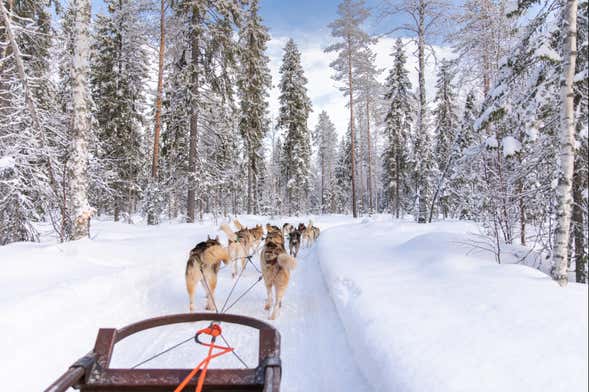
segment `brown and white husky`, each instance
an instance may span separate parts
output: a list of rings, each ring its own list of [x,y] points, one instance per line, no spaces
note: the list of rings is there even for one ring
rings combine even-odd
[[[238,274],[238,261],[241,261],[241,269],[244,269],[247,261],[246,257],[248,256],[249,249],[254,240],[250,234],[244,232],[241,237],[237,234],[242,231],[236,233],[232,231],[229,225],[224,223],[219,227],[226,235],[228,239],[228,245],[227,249],[229,254],[230,259],[229,263],[233,265],[232,277],[235,278]]]
[[[262,273],[267,292],[267,299],[265,303],[265,310],[269,310],[273,307],[269,319],[276,319],[279,315],[280,310],[282,306],[282,301],[290,279],[290,273],[296,267],[297,263],[295,258],[287,254],[284,244],[284,238],[282,232],[279,228],[273,226],[267,225],[267,234],[260,258]],[[274,289],[275,298],[273,304],[273,296],[272,289]]]
[[[210,237],[205,241],[198,243],[190,252],[186,267],[185,276],[187,289],[189,297],[189,307],[190,311],[195,311],[194,298],[196,287],[199,281],[202,281],[207,295],[207,301],[206,310],[215,310],[214,294],[217,283],[217,276],[220,266],[222,260],[226,265],[230,259],[229,254],[219,241],[218,237],[211,239]]]

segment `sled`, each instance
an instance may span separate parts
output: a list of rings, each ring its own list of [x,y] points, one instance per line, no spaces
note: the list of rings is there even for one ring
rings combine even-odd
[[[277,329],[266,323],[256,319],[239,315],[207,313],[186,313],[153,318],[141,321],[119,329],[103,328],[99,329],[94,349],[76,362],[44,392],[61,392],[73,387],[85,392],[170,392],[175,390],[193,369],[150,369],[109,368],[114,345],[131,335],[144,330],[167,325],[201,321],[211,321],[235,324],[251,327],[259,331],[258,365],[254,368],[230,369],[208,369],[203,390],[208,392],[235,391],[243,392],[250,391],[279,392],[281,376],[280,347],[280,335]],[[181,391],[195,391],[198,375],[196,374]]]

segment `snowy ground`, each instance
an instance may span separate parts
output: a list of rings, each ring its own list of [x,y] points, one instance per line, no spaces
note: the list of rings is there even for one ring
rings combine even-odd
[[[283,390],[287,392],[303,391],[528,391],[587,391],[587,286],[574,285],[562,290],[543,274],[525,266],[494,264],[491,255],[470,253],[465,243],[472,226],[459,222],[419,225],[409,222],[392,222],[387,217],[359,222],[340,216],[316,217],[323,234],[314,248],[303,250],[289,287],[280,319],[274,322],[282,333]],[[201,224],[164,224],[154,227],[108,222],[93,222],[93,239],[59,245],[47,238],[40,244],[23,243],[0,247],[0,342],[6,354],[0,360],[5,388],[11,391],[40,390],[93,346],[98,327],[118,327],[149,317],[188,310],[183,274],[188,250],[209,234],[215,234],[219,222],[207,221]],[[128,338],[116,347],[113,366],[129,366],[193,334],[195,325],[160,328]],[[225,326],[224,333],[249,366],[254,366],[257,358],[256,334],[248,329]],[[192,367],[203,354],[192,342],[146,366],[159,367]],[[265,291],[261,283],[231,310],[265,320],[263,307]],[[221,269],[216,301],[223,302],[232,284],[230,268]],[[248,268],[239,284],[238,293],[259,277],[254,268]],[[239,362],[231,355],[217,361],[214,367],[240,367]],[[242,217],[243,224],[266,223],[267,218]],[[200,287],[198,305],[204,307],[204,293]],[[30,377],[29,366],[35,366],[35,377]]]
[[[478,232],[475,227],[463,222],[448,222],[420,225],[410,222],[378,222],[366,221],[362,224],[342,226],[325,232],[317,246],[322,268],[348,336],[354,337],[352,350],[366,377],[376,391],[587,391],[588,361],[587,286],[573,283],[563,290],[544,273],[526,266],[511,264],[498,265],[491,254],[473,250],[471,233]]]

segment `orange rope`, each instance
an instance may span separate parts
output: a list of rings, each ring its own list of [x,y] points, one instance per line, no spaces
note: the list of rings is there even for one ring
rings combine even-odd
[[[206,334],[211,336],[211,343],[203,343],[197,340],[201,344],[209,347],[207,356],[194,368],[174,391],[175,392],[181,392],[200,369],[202,371],[199,377],[195,392],[201,392],[204,382],[210,361],[215,358],[227,353],[233,351],[233,348],[216,345],[214,344],[217,337],[222,334],[221,327],[217,324],[212,323],[209,327],[199,330],[196,335]],[[213,349],[218,349],[222,351],[213,354]]]

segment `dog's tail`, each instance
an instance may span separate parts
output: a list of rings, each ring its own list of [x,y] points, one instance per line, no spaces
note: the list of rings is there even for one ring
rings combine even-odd
[[[219,230],[223,231],[227,236],[229,240],[234,241],[237,239],[237,235],[232,231],[228,224],[224,223],[220,226]]]
[[[297,260],[293,257],[285,253],[281,253],[277,258],[277,261],[280,267],[281,267],[288,270],[293,270],[297,265]]]
[[[245,228],[236,218],[233,222],[236,227],[237,227],[238,231],[241,230],[243,230]]]

